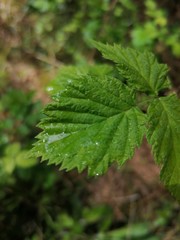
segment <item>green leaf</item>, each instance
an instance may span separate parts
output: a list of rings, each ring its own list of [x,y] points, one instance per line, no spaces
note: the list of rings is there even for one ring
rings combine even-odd
[[[176,95],[171,95],[166,97],[162,97],[153,101],[150,105],[148,110],[149,126],[147,136],[148,142],[152,145],[152,149],[157,163],[162,164],[161,179],[167,187],[178,200],[180,200],[180,140],[180,102]]]
[[[145,131],[144,125],[146,120],[145,116],[135,105],[135,99],[134,92],[116,78],[108,77],[100,77],[84,75],[76,79],[67,82],[63,90],[54,96],[54,102],[48,105],[45,110],[46,118],[42,120],[40,126],[44,131],[38,136],[39,140],[34,147],[35,156],[42,156],[42,160],[49,159],[49,163],[61,164],[61,169],[65,169],[69,170],[76,168],[81,171],[87,168],[90,175],[100,174],[104,173],[113,161],[117,161],[121,166],[125,161],[133,156],[135,148],[140,145]]]
[[[160,90],[170,87],[170,83],[167,79],[168,66],[164,64],[159,64],[153,54],[149,52],[140,52],[130,48],[123,48],[119,45],[115,44],[113,45],[104,44],[93,41],[93,45],[100,51],[105,58],[111,60],[116,63],[117,63],[118,69],[120,73],[124,78],[128,80],[128,85],[140,91],[146,91],[151,93],[157,95]]]
[[[68,80],[69,82],[73,81],[86,74],[89,74],[95,76],[103,76],[112,72],[112,67],[108,65],[104,64],[98,64],[94,65],[89,65],[77,66],[79,67],[68,65],[70,66],[65,66],[61,67],[59,73],[58,73],[56,78],[51,82],[47,88],[47,90],[54,94],[60,91],[64,88],[64,84],[66,84]]]
[[[4,156],[2,158],[2,165],[6,173],[10,174],[14,171],[16,167],[27,168],[34,166],[37,162],[36,158],[32,158],[27,155],[29,154],[28,150],[22,150],[19,142],[16,142],[11,144],[6,147]]]
[[[3,167],[6,173],[11,174],[14,170],[16,166],[16,156],[19,154],[20,150],[20,144],[18,143],[14,143],[10,145],[5,149],[5,155],[2,159]]]
[[[178,145],[180,141],[180,103],[175,94],[165,97],[159,97],[159,91],[171,86],[167,78],[168,67],[163,64],[159,64],[153,54],[146,52],[142,53],[128,48],[125,49],[118,45],[112,46],[94,42],[92,43],[102,52],[104,57],[111,60],[117,64],[117,68],[108,68],[105,66],[84,66],[78,70],[76,67],[64,67],[55,82],[54,88],[52,92],[54,101],[47,106],[44,111],[46,116],[39,125],[43,131],[38,136],[39,141],[35,145],[33,151],[34,155],[38,157],[42,157],[42,160],[49,160],[49,164],[57,164],[62,169],[70,170],[76,167],[80,172],[87,168],[90,175],[96,175],[104,173],[113,162],[117,162],[120,165],[133,156],[135,148],[140,146],[143,136],[147,132],[147,138],[152,147],[156,162],[162,166],[161,175],[162,180],[176,198],[180,200],[180,149]],[[120,74],[116,71],[119,70]]]

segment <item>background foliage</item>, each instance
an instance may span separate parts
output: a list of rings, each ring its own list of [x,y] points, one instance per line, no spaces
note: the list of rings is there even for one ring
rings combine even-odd
[[[180,17],[180,4],[176,1],[161,1],[147,0],[143,1],[121,0],[99,0],[95,1],[89,0],[85,1],[61,0],[1,0],[0,5],[0,94],[0,177],[0,238],[5,239],[64,239],[173,239],[179,239],[179,208],[176,202],[158,186],[158,194],[153,198],[149,186],[148,199],[146,203],[146,195],[139,190],[135,190],[141,197],[137,200],[127,200],[120,205],[123,217],[115,217],[111,207],[101,204],[97,206],[94,202],[89,200],[89,184],[93,184],[93,179],[87,179],[85,175],[80,176],[75,172],[67,174],[56,169],[39,163],[38,159],[27,159],[27,152],[31,147],[34,137],[40,129],[34,127],[42,115],[41,110],[44,103],[48,101],[48,97],[45,93],[45,88],[51,90],[51,79],[61,75],[61,65],[66,64],[80,65],[84,71],[87,63],[101,62],[100,55],[90,47],[89,40],[91,38],[102,42],[117,43],[142,49],[149,49],[156,53],[159,58],[170,66],[170,75],[175,89],[179,94],[179,74],[178,70],[180,66],[178,59],[180,55],[180,29],[179,25]],[[141,215],[139,206],[143,203],[148,207]],[[132,219],[132,209],[137,209],[138,214]],[[124,182],[128,182],[129,178],[125,178]]]

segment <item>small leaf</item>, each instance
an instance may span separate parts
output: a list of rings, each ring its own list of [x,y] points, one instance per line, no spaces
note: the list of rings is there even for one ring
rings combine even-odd
[[[100,51],[105,58],[111,60],[117,64],[119,72],[124,78],[128,80],[128,85],[138,90],[143,91],[147,91],[156,95],[157,95],[160,90],[170,87],[170,83],[167,79],[168,66],[164,64],[158,64],[157,60],[153,54],[149,52],[144,52],[142,53],[133,49],[129,48],[123,48],[119,45],[115,44],[113,46],[96,42],[93,41],[93,45]]]

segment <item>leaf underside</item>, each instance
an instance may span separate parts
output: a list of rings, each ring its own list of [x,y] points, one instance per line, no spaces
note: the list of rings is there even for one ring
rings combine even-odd
[[[153,101],[150,105],[148,111],[149,123],[149,127],[147,135],[147,138],[152,147],[155,159],[158,163],[162,165],[161,175],[161,179],[167,187],[178,200],[180,200],[180,116],[180,103],[179,99],[177,99],[176,95],[171,95],[167,97],[162,97]]]
[[[48,105],[45,110],[46,118],[41,122],[40,126],[44,131],[38,136],[39,140],[34,149],[37,156],[42,156],[42,160],[49,159],[49,163],[61,164],[61,169],[70,170],[77,167],[80,172],[87,167],[90,175],[100,174],[104,173],[113,161],[117,161],[121,166],[125,161],[133,156],[135,148],[140,145],[145,131],[145,115],[134,105],[134,96],[131,90],[117,79],[110,77],[92,77],[85,75],[78,79],[67,83],[65,89],[54,96],[54,102]]]

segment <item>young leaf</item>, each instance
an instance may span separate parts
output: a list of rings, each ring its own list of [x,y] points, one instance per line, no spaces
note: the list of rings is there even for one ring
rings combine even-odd
[[[93,41],[93,45],[100,51],[105,58],[111,60],[116,63],[117,63],[118,69],[120,73],[124,78],[128,80],[128,85],[140,91],[150,92],[151,93],[157,95],[160,90],[170,87],[170,83],[167,79],[168,66],[164,64],[159,64],[153,54],[149,52],[144,52],[142,53],[133,49],[129,48],[123,48],[119,45],[115,44],[112,46]]]
[[[180,200],[180,140],[180,103],[179,99],[177,99],[176,95],[171,95],[167,97],[162,97],[153,101],[150,105],[148,110],[149,126],[148,132],[147,134],[147,138],[149,142],[152,146],[153,153],[157,162],[162,164],[161,177],[162,180],[167,187],[172,193],[176,198]]]
[[[37,156],[42,156],[42,160],[49,159],[49,163],[61,164],[61,168],[69,170],[73,168],[77,168],[81,171],[87,168],[90,175],[100,174],[104,173],[113,161],[117,161],[120,165],[133,156],[135,148],[140,145],[145,131],[145,116],[135,105],[135,98],[133,92],[119,80],[111,77],[98,77],[85,75],[71,81],[68,81],[63,91],[54,96],[54,103],[49,104],[45,110],[46,118],[42,121],[40,125],[43,131],[39,136],[39,141],[35,146],[34,150]]]

